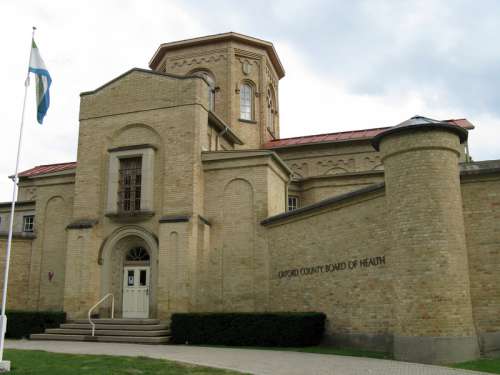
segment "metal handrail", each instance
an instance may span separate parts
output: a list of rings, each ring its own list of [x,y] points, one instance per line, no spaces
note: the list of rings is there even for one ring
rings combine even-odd
[[[90,324],[92,328],[92,336],[96,335],[95,334],[95,323],[92,321],[91,316],[92,311],[105,300],[109,297],[111,296],[112,297],[111,314],[111,319],[114,319],[114,296],[112,293],[108,293],[103,297],[94,305],[89,309],[88,314],[88,319]]]

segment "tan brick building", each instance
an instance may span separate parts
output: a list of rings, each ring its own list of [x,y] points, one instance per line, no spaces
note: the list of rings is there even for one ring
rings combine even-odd
[[[172,312],[200,311],[321,311],[327,313],[327,343],[394,351],[396,358],[428,362],[450,362],[478,357],[479,351],[500,350],[500,161],[471,162],[467,152],[467,131],[474,128],[466,119],[437,121],[417,116],[395,127],[280,139],[279,81],[286,74],[272,43],[234,33],[228,33],[160,45],[150,62],[150,70],[134,68],[93,91],[81,93],[78,162],[35,167],[20,174],[8,308],[26,310],[65,310],[70,318],[84,317],[91,306],[108,292],[115,296],[118,317],[167,319]],[[5,245],[9,205],[0,203],[0,243]],[[110,306],[104,305],[99,314],[106,317]]]

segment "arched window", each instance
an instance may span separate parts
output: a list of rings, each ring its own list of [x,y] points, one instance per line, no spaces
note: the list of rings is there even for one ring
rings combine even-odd
[[[254,108],[253,101],[253,87],[248,83],[243,83],[240,87],[240,118],[246,120],[253,120],[253,106]]]
[[[137,247],[132,248],[127,252],[126,257],[126,261],[149,261],[150,259],[149,252],[148,254],[147,250],[142,247],[139,246]]]
[[[273,133],[274,136],[275,130],[275,111],[276,111],[274,95],[272,89],[268,87],[267,96],[267,125],[268,129]]]
[[[215,108],[215,81],[214,77],[212,73],[206,70],[197,70],[190,73],[190,75],[192,75],[204,78],[208,83],[208,90],[209,106],[209,110],[213,111]]]

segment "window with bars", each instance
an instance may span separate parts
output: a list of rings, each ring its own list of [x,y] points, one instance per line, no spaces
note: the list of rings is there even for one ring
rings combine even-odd
[[[118,205],[119,211],[128,212],[140,211],[141,207],[141,201],[142,157],[134,157],[132,158],[125,158],[120,160],[119,176]]]
[[[25,215],[27,216],[23,216],[23,231],[26,232],[33,232],[34,230],[34,215]]]
[[[297,196],[289,196],[288,199],[288,211],[296,210],[299,206],[299,200]]]
[[[240,88],[240,118],[246,120],[253,120],[253,92],[252,87],[248,84],[242,84]]]

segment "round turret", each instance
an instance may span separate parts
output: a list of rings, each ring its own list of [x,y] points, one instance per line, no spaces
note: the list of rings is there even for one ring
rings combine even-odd
[[[386,196],[389,216],[389,231],[392,236],[392,251],[397,277],[394,282],[396,297],[396,326],[394,330],[394,351],[396,359],[432,363],[449,363],[478,358],[478,346],[473,321],[470,295],[468,265],[460,184],[459,163],[461,144],[467,140],[467,131],[460,127],[418,116],[380,133],[371,143],[381,154],[385,172]]]

